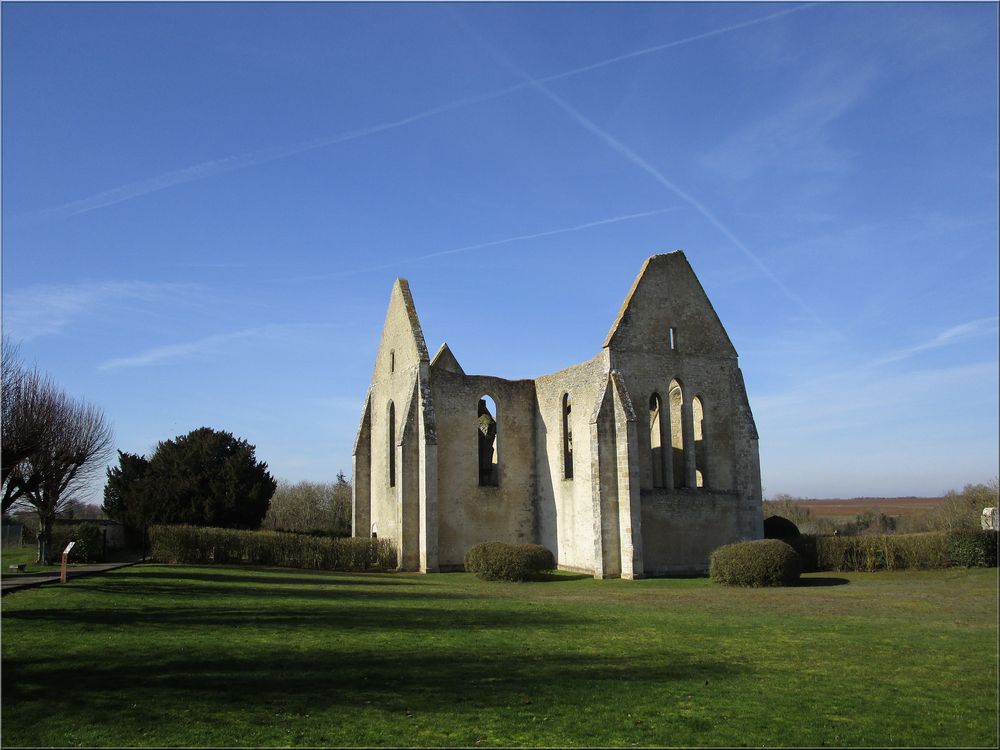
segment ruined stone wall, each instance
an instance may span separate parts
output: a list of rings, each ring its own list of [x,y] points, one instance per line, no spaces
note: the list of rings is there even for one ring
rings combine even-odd
[[[682,252],[654,256],[645,263],[598,355],[584,363],[532,380],[511,381],[491,376],[467,376],[446,344],[430,363],[407,282],[396,280],[354,451],[354,535],[367,536],[373,530],[396,541],[402,568],[429,571],[461,568],[468,548],[481,541],[538,542],[553,550],[560,568],[609,577],[705,571],[711,551],[724,543],[762,537],[761,494],[757,434],[734,347]],[[486,395],[494,400],[499,458],[496,487],[480,475],[480,430],[492,430],[492,421],[480,422],[479,400]],[[566,476],[563,398],[571,396],[572,478]],[[659,395],[659,428],[650,440],[650,396]],[[671,387],[680,385],[677,410],[671,411]],[[395,482],[390,481],[390,461],[395,460]]]
[[[437,425],[437,457],[438,564],[441,570],[455,569],[463,565],[465,553],[476,543],[495,540],[517,543],[535,542],[534,492],[535,396],[532,380],[513,381],[487,376],[470,376],[431,368],[431,390]],[[487,395],[495,401],[496,409],[499,486],[479,486],[478,430],[478,400]]]
[[[597,452],[591,437],[591,421],[607,387],[608,371],[607,350],[603,351],[587,362],[535,379],[537,448],[536,455],[537,541],[552,550],[561,569],[593,573],[595,564],[595,514],[593,504],[593,484],[592,461]],[[563,429],[563,396],[568,392],[572,397],[573,479],[564,479]]]

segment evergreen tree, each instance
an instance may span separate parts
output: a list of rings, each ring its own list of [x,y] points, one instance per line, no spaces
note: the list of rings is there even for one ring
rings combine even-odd
[[[255,446],[226,432],[203,427],[177,438],[159,443],[149,461],[145,483],[145,494],[150,504],[149,521],[161,523],[180,523],[228,528],[257,529],[268,510],[270,500],[276,488],[276,482],[267,469],[267,463],[256,461]]]

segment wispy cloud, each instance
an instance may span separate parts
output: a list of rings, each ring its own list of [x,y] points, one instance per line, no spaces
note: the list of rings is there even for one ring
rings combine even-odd
[[[75,320],[97,311],[106,311],[127,302],[160,303],[174,300],[197,289],[192,284],[154,283],[135,281],[116,281],[112,282],[87,282],[72,284],[37,285],[9,292],[4,298],[4,328],[14,339],[27,341],[42,336],[60,333]]]
[[[560,108],[580,126],[598,138],[629,162],[645,172],[671,193],[692,207],[707,220],[750,260],[753,265],[811,318],[825,328],[831,329],[806,303],[777,277],[764,262],[698,199],[667,178],[662,172],[628,146],[592,121],[563,98],[554,93],[541,79],[535,79],[511,61],[473,29],[467,26],[469,31],[495,59]]]
[[[337,324],[274,324],[207,336],[191,341],[155,347],[131,356],[111,359],[100,364],[97,370],[104,371],[133,367],[140,367],[161,364],[208,352],[215,352],[234,342],[264,338],[283,338],[294,332],[312,329],[326,329],[340,326]]]
[[[995,336],[998,330],[998,316],[970,321],[951,327],[924,342],[894,351],[869,363],[867,367],[876,367],[910,358],[920,353],[952,345],[975,338],[986,336]]]
[[[829,126],[865,97],[875,76],[871,68],[847,70],[831,66],[823,66],[806,74],[800,90],[777,111],[757,121],[739,128],[701,158],[702,166],[729,179],[748,179],[763,170],[778,167],[800,172],[839,173],[849,166],[850,154],[832,145]]]
[[[924,352],[958,344],[980,337],[997,335],[998,316],[970,321],[947,328],[929,339],[894,351],[884,356],[852,366],[826,361],[814,373],[801,377],[801,385],[781,393],[754,395],[751,401],[755,415],[788,427],[812,432],[835,429],[847,424],[856,425],[866,423],[884,407],[890,404],[916,402],[915,392],[925,394],[939,387],[953,392],[958,378],[995,378],[996,362],[925,368],[912,368],[893,373],[879,369],[885,365],[913,358]]]
[[[792,436],[864,429],[887,422],[900,423],[901,413],[910,412],[910,418],[921,418],[921,412],[930,411],[927,406],[935,401],[937,394],[967,388],[969,392],[979,392],[985,388],[995,390],[997,362],[981,362],[972,364],[906,371],[890,375],[858,370],[850,372],[842,371],[836,376],[803,382],[800,388],[777,394],[750,394],[750,400],[758,427],[772,437],[780,433]],[[896,415],[887,421],[887,412]]]
[[[395,129],[448,112],[508,95],[525,89],[539,82],[555,81],[749,27],[810,8],[816,4],[809,4],[789,8],[754,19],[712,30],[696,35],[636,50],[531,81],[527,81],[455,100],[400,118],[329,136],[281,146],[276,146],[204,162],[168,172],[146,179],[128,183],[83,198],[15,217],[16,221],[27,222],[48,219],[61,219],[107,207],[176,186],[213,177]]]
[[[451,255],[538,238],[581,231],[591,228],[654,216],[683,208],[675,206],[603,219],[572,226],[503,238],[434,252],[401,259],[388,263],[331,274],[302,276],[285,279],[285,281],[322,280],[342,277],[395,268],[399,266]]]

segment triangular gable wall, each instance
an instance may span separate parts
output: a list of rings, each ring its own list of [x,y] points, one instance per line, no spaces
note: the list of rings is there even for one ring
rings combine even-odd
[[[447,343],[443,343],[430,364],[433,369],[450,372],[462,375],[466,374],[454,355]]]
[[[677,252],[653,256],[647,260],[635,281],[604,343],[604,347],[617,351],[662,352],[665,346],[669,348],[670,328],[675,329],[676,349],[677,353],[737,357],[736,352],[713,307],[683,253]]]
[[[375,364],[373,382],[391,373],[396,373],[415,368],[421,363],[429,360],[423,333],[420,325],[407,281],[399,277],[393,286]]]

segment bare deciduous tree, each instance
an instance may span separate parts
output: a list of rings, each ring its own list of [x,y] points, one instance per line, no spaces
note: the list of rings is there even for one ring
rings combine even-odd
[[[56,516],[101,469],[112,446],[112,431],[102,412],[91,404],[73,399],[36,370],[27,372],[20,367],[14,347],[4,340],[3,403],[3,511],[7,510],[16,503],[30,505],[39,518],[39,562],[48,562],[52,556],[48,544]]]
[[[269,511],[262,524],[262,528],[304,532],[324,532],[337,536],[350,536],[351,485],[342,472],[337,474],[337,481],[333,483],[300,482],[294,485],[284,480],[279,481],[277,489],[271,500]]]
[[[53,410],[58,402],[59,391],[49,378],[36,369],[28,370],[23,366],[16,347],[6,335],[3,340],[2,357],[2,432],[0,436],[0,477],[3,486],[2,511],[6,512],[29,492],[38,488],[41,476],[30,471],[22,463],[40,449],[55,415]]]

